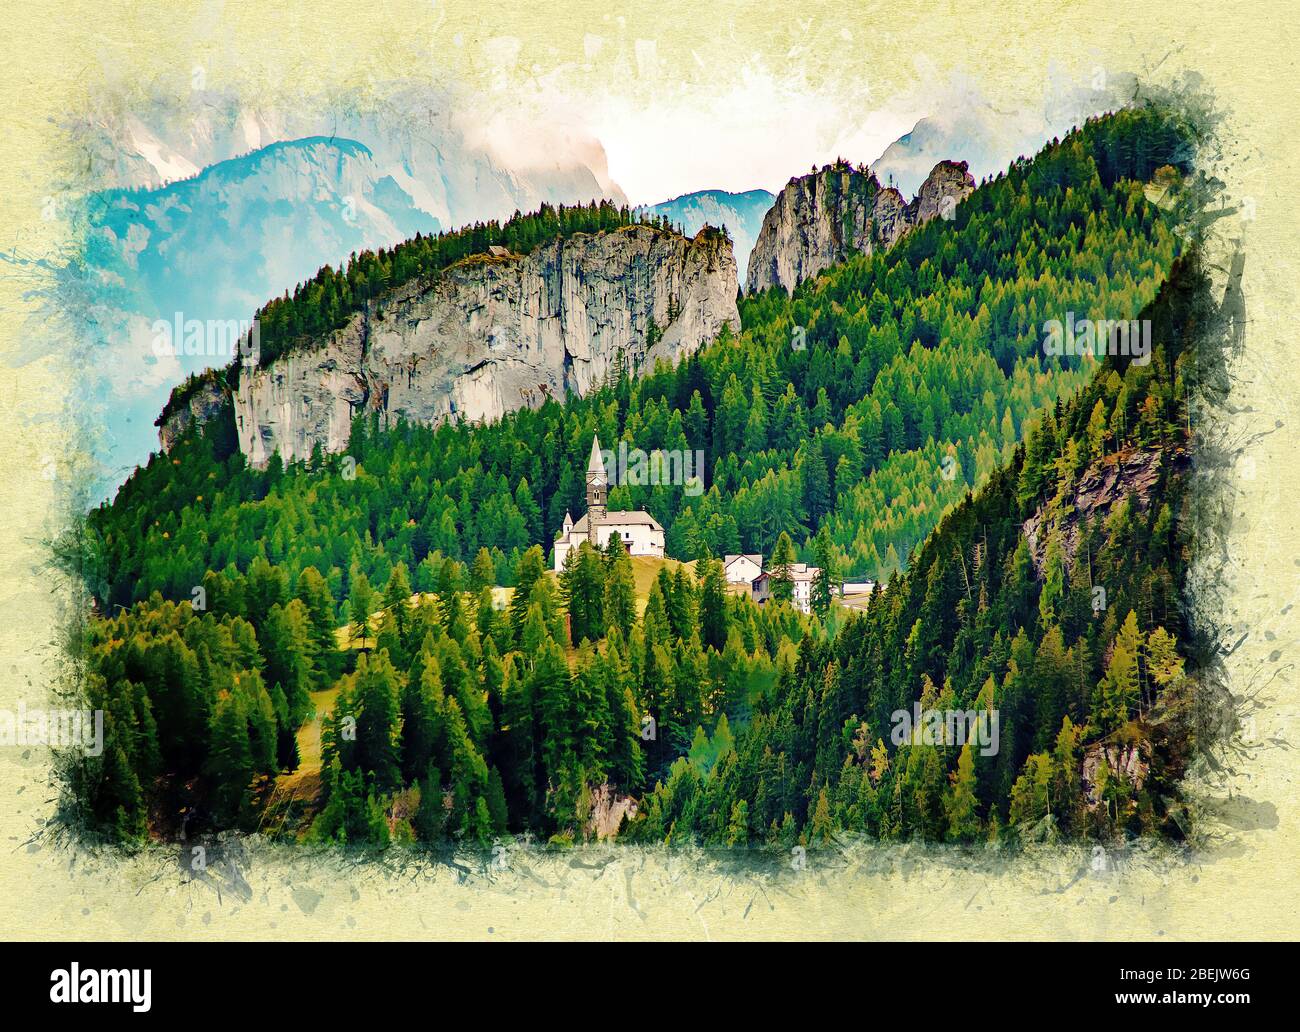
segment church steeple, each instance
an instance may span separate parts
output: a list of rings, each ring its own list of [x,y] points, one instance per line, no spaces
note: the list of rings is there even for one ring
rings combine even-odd
[[[607,510],[607,495],[608,479],[603,462],[598,437],[593,436],[593,441],[591,455],[586,473],[586,495],[589,527],[605,518]]]

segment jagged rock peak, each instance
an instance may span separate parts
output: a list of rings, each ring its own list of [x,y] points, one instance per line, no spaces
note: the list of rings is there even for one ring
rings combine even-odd
[[[950,216],[956,206],[976,188],[966,162],[943,161],[936,165],[909,204],[895,188],[882,186],[867,166],[852,166],[843,160],[789,181],[767,213],[749,261],[746,280],[748,291],[754,292],[778,285],[789,291],[855,252],[869,254],[891,246],[912,228],[938,216]]]

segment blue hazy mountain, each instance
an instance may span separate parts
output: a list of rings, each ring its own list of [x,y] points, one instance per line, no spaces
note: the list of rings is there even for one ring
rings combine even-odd
[[[105,191],[92,197],[87,215],[92,229],[86,252],[87,263],[106,279],[103,297],[128,312],[171,321],[178,310],[186,318],[247,320],[268,298],[312,276],[324,262],[338,263],[355,250],[389,245],[419,232],[430,233],[441,228],[437,219],[421,209],[393,177],[378,170],[369,149],[358,141],[318,138],[272,144],[246,156],[216,163],[192,178],[155,189]]]
[[[533,173],[508,170],[483,154],[441,140],[441,147],[382,144],[380,151],[350,138],[313,136],[275,143],[211,164],[187,178],[161,185],[111,189],[92,194],[85,201],[86,235],[82,260],[65,279],[75,308],[90,313],[86,331],[102,353],[90,366],[87,404],[105,416],[98,449],[111,487],[159,446],[153,421],[173,388],[192,372],[229,363],[233,351],[158,346],[163,326],[247,324],[261,304],[312,277],[323,264],[340,265],[354,251],[391,246],[418,233],[429,233],[536,207],[538,202],[583,203],[612,193],[623,198],[581,161],[563,162]]]
[[[774,201],[774,195],[766,190],[757,189],[739,193],[720,190],[702,190],[683,195],[673,199],[645,207],[640,210],[664,216],[689,236],[694,236],[704,224],[725,228],[732,239],[739,275],[743,283],[750,253],[758,236],[764,216]]]
[[[369,148],[353,140],[316,138],[277,143],[211,166],[191,178],[152,189],[114,189],[92,195],[85,206],[88,226],[80,288],[96,313],[95,330],[106,351],[105,362],[92,373],[92,400],[112,412],[104,459],[112,467],[135,465],[158,446],[153,421],[172,388],[191,372],[230,362],[234,336],[206,333],[202,347],[188,349],[162,326],[247,324],[265,301],[315,274],[322,264],[342,262],[354,250],[387,246],[419,232],[436,232],[441,225],[391,176],[378,167]]]

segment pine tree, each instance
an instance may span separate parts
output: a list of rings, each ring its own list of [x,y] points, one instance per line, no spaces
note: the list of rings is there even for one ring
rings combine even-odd
[[[625,640],[630,634],[636,618],[634,573],[632,563],[620,538],[616,534],[610,538],[607,548],[607,566],[604,585],[603,612],[605,621],[605,629],[615,627]]]
[[[524,622],[528,614],[534,587],[540,583],[544,583],[545,565],[540,547],[533,546],[526,551],[520,559],[516,567],[516,584],[509,608],[509,618],[513,639],[517,642],[521,642]]]
[[[508,810],[502,777],[496,767],[490,767],[489,772],[488,784],[485,799],[491,822],[491,830],[498,835],[506,832],[508,821]]]
[[[414,828],[418,839],[428,845],[436,844],[443,838],[446,818],[446,814],[443,791],[436,768],[430,767],[426,776],[420,783],[420,800],[414,819]]]
[[[818,571],[815,575],[811,587],[811,606],[818,616],[824,619],[830,611],[833,599],[834,587],[837,577],[835,556],[828,528],[824,524],[814,538],[814,546]]]
[[[736,801],[732,806],[728,822],[725,841],[728,846],[734,847],[747,845],[749,840],[748,822],[749,818],[748,804],[746,800],[741,799]]]
[[[568,611],[570,626],[570,640],[575,647],[585,640],[599,640],[606,628],[604,609],[604,583],[605,567],[597,551],[587,542],[582,542],[577,549],[571,549],[565,557],[564,567],[560,577],[561,597]]]
[[[306,566],[299,575],[296,588],[296,597],[301,600],[306,608],[316,661],[314,688],[319,690],[329,686],[338,674],[335,608],[334,599],[325,580],[314,566]]]
[[[370,617],[375,607],[375,597],[366,574],[362,572],[353,577],[349,600],[352,617],[350,640],[353,645],[359,641],[364,650],[369,632]]]
[[[470,584],[472,589],[479,590],[485,587],[489,588],[496,585],[496,570],[490,551],[485,547],[481,547],[476,555],[470,571]]]
[[[358,769],[373,776],[382,793],[401,787],[401,768],[398,749],[399,679],[385,650],[360,657],[355,675],[356,719],[355,763]]]
[[[823,786],[819,792],[814,811],[812,815],[809,837],[811,843],[826,845],[831,841],[834,830],[826,788]]]
[[[509,811],[516,825],[530,826],[537,809],[538,763],[535,747],[534,707],[531,678],[523,673],[516,656],[507,666],[503,693],[504,699],[499,735],[499,765],[503,772],[503,782]]]
[[[977,787],[971,743],[967,742],[961,747],[956,770],[950,775],[951,787],[944,801],[948,824],[947,836],[950,841],[969,842],[978,837],[980,830],[978,811]]]
[[[549,639],[540,647],[531,682],[531,691],[536,702],[539,724],[543,770],[547,779],[553,784],[557,784],[561,770],[569,763],[576,750],[575,729],[569,668],[563,652],[555,642]]]
[[[238,825],[249,813],[252,803],[250,786],[255,772],[255,767],[249,740],[246,715],[240,703],[234,698],[227,698],[219,702],[214,713],[210,744],[207,751],[207,773],[213,783],[212,797],[216,819],[224,826]]]
[[[829,474],[821,445],[821,438],[817,437],[805,447],[803,462],[800,468],[804,509],[813,525],[819,525],[823,516],[829,511],[831,502]]]
[[[1101,706],[1100,713],[1102,730],[1106,733],[1116,730],[1128,721],[1135,712],[1140,701],[1139,656],[1141,637],[1134,611],[1130,610],[1115,640],[1105,674],[1099,686]]]
[[[788,533],[782,531],[773,550],[771,565],[771,595],[774,601],[789,602],[793,596],[793,583],[792,568],[795,560],[793,544]]]
[[[720,652],[725,648],[727,640],[726,587],[725,575],[721,562],[715,559],[708,559],[697,566],[697,573],[700,578],[699,628],[701,643]]]

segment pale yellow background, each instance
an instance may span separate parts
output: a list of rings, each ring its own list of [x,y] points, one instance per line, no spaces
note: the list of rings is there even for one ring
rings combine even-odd
[[[1227,178],[1233,195],[1253,197],[1257,219],[1232,230],[1245,235],[1250,354],[1242,364],[1231,427],[1243,438],[1282,425],[1253,446],[1238,482],[1231,542],[1233,603],[1217,616],[1246,642],[1228,662],[1238,692],[1260,691],[1256,738],[1294,742],[1296,610],[1280,611],[1300,597],[1295,366],[1297,41],[1291,2],[820,4],[574,2],[520,5],[385,3],[368,13],[357,3],[145,4],[66,2],[7,4],[0,76],[0,245],[13,260],[0,267],[0,358],[10,357],[23,338],[27,290],[39,285],[41,272],[24,262],[54,253],[62,227],[41,219],[42,205],[69,154],[55,124],[110,82],[117,88],[202,64],[214,89],[240,82],[262,94],[311,93],[442,72],[497,93],[540,72],[577,99],[615,87],[640,104],[681,76],[724,86],[739,53],[779,66],[796,44],[807,83],[831,97],[865,66],[899,90],[914,86],[918,53],[941,75],[963,69],[1005,110],[1039,93],[1050,62],[1081,76],[1097,63],[1165,78],[1183,69],[1198,70],[1228,116],[1224,136],[1238,157]],[[872,852],[777,877],[723,874],[706,858],[658,858],[627,852],[515,861],[504,875],[349,867],[256,847],[240,866],[248,888],[182,883],[174,850],[122,863],[34,841],[54,797],[41,752],[0,754],[0,935],[7,938],[762,937],[1153,938],[1296,937],[1299,924],[1295,753],[1271,743],[1239,763],[1225,785],[1205,789],[1215,843],[1189,860],[1119,856],[1106,872],[1093,871],[1087,853],[1053,853],[1005,866],[957,863],[904,848]],[[67,378],[54,358],[18,368],[0,360],[0,415],[5,442],[0,477],[0,708],[41,699],[55,665],[62,586],[46,569],[42,541],[61,525],[54,501],[67,461],[71,422],[62,415]],[[637,81],[634,41],[655,40],[659,80]],[[591,31],[608,39],[600,58],[585,67],[582,38]],[[522,41],[513,67],[489,41],[501,36]]]

